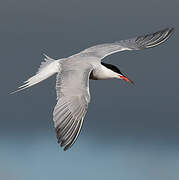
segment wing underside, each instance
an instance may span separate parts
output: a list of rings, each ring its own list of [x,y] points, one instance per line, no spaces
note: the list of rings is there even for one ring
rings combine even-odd
[[[54,123],[56,131],[56,135],[58,142],[61,146],[64,146],[64,150],[66,150],[73,145],[77,138],[80,132],[83,122],[83,120],[87,111],[89,100],[90,102],[89,85],[89,77],[91,70],[91,69],[87,67],[83,70],[79,71],[79,67],[78,69],[73,68],[73,70],[66,68],[68,67],[63,67],[65,68],[62,68],[62,72],[57,75],[56,89],[57,93],[57,97],[58,101],[54,109],[53,116]]]
[[[58,142],[62,147],[65,146],[64,150],[66,150],[73,145],[79,134],[82,126],[83,120],[87,110],[87,105],[85,108],[84,103],[86,102],[82,103],[80,97],[71,97],[70,99],[66,98],[61,98],[58,102],[54,110],[53,117],[54,115],[54,122],[56,130],[56,136],[58,140]]]

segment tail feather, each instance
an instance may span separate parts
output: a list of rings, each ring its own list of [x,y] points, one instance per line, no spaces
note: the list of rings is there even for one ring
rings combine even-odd
[[[13,94],[17,92],[21,91],[34,85],[41,82],[42,81],[48,78],[58,72],[59,72],[60,69],[59,60],[55,60],[51,58],[44,54],[45,58],[44,57],[45,62],[42,62],[39,69],[38,70],[36,74],[37,75],[35,75],[31,77],[27,80],[26,80],[22,86],[18,87],[18,90],[12,92],[9,94]]]

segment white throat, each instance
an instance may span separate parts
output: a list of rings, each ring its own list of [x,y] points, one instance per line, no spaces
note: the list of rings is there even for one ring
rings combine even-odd
[[[91,79],[98,80],[103,80],[108,79],[119,78],[119,74],[115,72],[110,69],[106,68],[106,67],[102,65],[92,71],[91,78]]]

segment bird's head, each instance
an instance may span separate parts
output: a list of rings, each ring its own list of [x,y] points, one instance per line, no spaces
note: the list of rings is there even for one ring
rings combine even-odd
[[[128,82],[134,85],[134,82],[128,78],[128,77],[123,74],[117,66],[111,64],[107,64],[102,62],[101,64],[107,68],[111,70],[116,73],[116,76],[114,76],[118,79],[121,79],[126,81],[127,82]]]

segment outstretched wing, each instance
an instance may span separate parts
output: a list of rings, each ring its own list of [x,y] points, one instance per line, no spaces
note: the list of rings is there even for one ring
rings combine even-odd
[[[54,109],[53,116],[53,118],[56,130],[56,134],[58,141],[61,145],[61,146],[65,146],[64,150],[66,150],[73,145],[79,134],[82,126],[83,120],[87,111],[88,105],[90,101],[89,84],[89,77],[92,70],[92,68],[91,67],[87,67],[80,69],[74,66],[69,68],[64,66],[63,66],[61,71],[57,76],[56,88],[58,101]]]
[[[102,44],[91,47],[83,51],[82,50],[80,54],[86,53],[90,55],[95,56],[101,59],[102,59],[107,56],[114,53],[126,50],[140,50],[142,49],[154,47],[162,43],[169,38],[172,33],[174,32],[174,28],[168,28],[149,34],[140,36],[126,40],[122,40],[117,42],[111,43]]]

